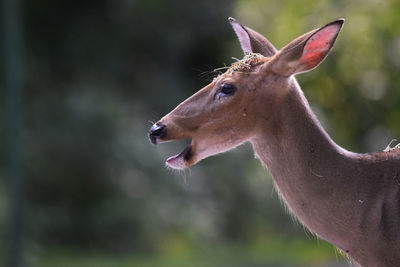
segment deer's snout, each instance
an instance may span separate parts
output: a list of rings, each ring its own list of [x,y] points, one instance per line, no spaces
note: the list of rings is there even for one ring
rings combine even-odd
[[[149,132],[149,136],[150,140],[153,144],[157,144],[157,139],[164,137],[166,134],[166,130],[167,130],[165,125],[156,123],[151,128]]]

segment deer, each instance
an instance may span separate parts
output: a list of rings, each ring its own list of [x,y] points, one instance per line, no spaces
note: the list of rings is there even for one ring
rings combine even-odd
[[[307,72],[315,68],[325,59],[332,48],[344,23],[344,19],[338,19],[302,35],[278,50],[261,34],[241,24],[233,18],[228,18],[244,53],[244,58],[234,63],[209,84],[184,101],[150,128],[149,137],[153,144],[177,140],[188,140],[189,144],[178,155],[168,158],[166,163],[169,167],[180,170],[187,168],[210,156],[230,150],[245,142],[250,142],[256,156],[270,172],[276,190],[290,211],[304,226],[318,237],[332,244],[347,256],[355,265],[365,267],[383,267],[400,266],[400,145],[372,153],[359,153],[348,151],[334,142],[323,128],[311,108],[295,78],[297,74]]]

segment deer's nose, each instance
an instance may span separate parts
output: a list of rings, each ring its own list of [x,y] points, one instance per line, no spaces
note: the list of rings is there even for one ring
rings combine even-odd
[[[166,126],[161,124],[157,124],[157,123],[153,125],[150,130],[149,135],[150,140],[153,144],[157,144],[157,139],[164,137],[166,133]]]

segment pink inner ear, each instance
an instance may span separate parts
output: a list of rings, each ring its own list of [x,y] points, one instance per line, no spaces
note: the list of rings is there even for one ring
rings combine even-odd
[[[302,57],[300,61],[308,69],[312,68],[318,65],[325,57],[329,51],[337,35],[340,28],[336,25],[331,25],[322,29],[314,34],[307,42],[304,48]]]
[[[252,51],[250,39],[248,34],[238,22],[232,18],[229,19],[234,30],[238,38],[242,49],[245,54],[253,53],[252,52]]]

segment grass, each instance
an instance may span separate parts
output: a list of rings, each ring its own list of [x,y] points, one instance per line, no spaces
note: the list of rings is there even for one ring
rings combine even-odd
[[[136,254],[121,256],[114,256],[96,252],[91,253],[66,250],[54,250],[41,255],[36,255],[35,260],[31,262],[30,266],[51,267],[55,266],[60,267],[130,267],[138,266],[143,267],[224,267],[256,267],[260,266],[267,267],[272,266],[276,267],[315,266],[321,267],[333,262],[341,262],[336,257],[334,248],[330,245],[322,241],[308,240],[284,240],[271,239],[267,240],[259,240],[255,243],[244,246],[236,245],[231,245],[196,248],[192,245],[188,244],[183,240],[170,240],[162,245],[158,253],[154,254]]]

